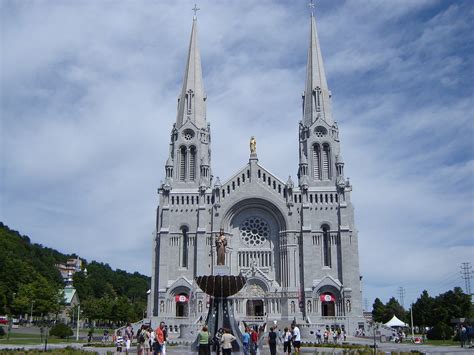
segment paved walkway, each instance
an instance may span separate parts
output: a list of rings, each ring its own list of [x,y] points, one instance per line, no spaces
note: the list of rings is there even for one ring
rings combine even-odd
[[[397,352],[417,350],[425,354],[474,354],[474,348],[469,349],[452,346],[440,346],[424,345],[406,344],[382,343],[378,345],[378,350],[390,354],[391,351]],[[79,348],[100,354],[106,354],[115,351],[115,348],[96,348],[88,347],[84,348],[82,343],[70,343],[68,344],[54,344],[48,345],[48,349],[62,348],[68,346]],[[302,347],[301,352],[305,354],[342,354],[345,349],[321,348],[316,348]],[[172,355],[184,355],[197,354],[187,346],[169,346],[167,350],[167,354]],[[13,345],[1,344],[0,349],[17,349],[21,348],[26,349],[41,349],[45,346],[37,345],[21,345],[23,346]],[[259,353],[262,355],[270,354],[267,346],[264,346]],[[130,353],[136,353],[136,348],[134,347]],[[281,348],[279,348],[278,355],[283,353]]]

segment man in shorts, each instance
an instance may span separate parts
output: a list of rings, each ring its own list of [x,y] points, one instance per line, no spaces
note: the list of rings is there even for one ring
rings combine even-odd
[[[297,324],[293,324],[291,325],[293,336],[293,345],[295,350],[295,354],[299,354],[300,353],[301,341],[301,336],[299,328],[295,325]]]

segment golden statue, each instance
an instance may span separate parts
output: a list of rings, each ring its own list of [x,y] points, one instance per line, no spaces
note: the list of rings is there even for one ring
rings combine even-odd
[[[226,238],[222,229],[219,234],[216,238],[215,242],[217,254],[217,265],[225,265],[225,257],[227,242]]]
[[[252,136],[250,140],[250,150],[251,154],[256,154],[256,140],[254,136]]]

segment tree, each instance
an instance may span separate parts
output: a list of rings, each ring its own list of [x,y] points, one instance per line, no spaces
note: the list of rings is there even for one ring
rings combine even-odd
[[[379,298],[376,298],[373,304],[372,316],[374,321],[377,322],[384,322],[386,311],[385,306],[381,301]]]
[[[412,307],[413,313],[413,319],[414,325],[422,327],[432,326],[434,325],[433,320],[433,312],[434,300],[425,289]]]
[[[405,322],[406,322],[407,318],[406,312],[404,309],[394,297],[391,297],[385,306],[385,312],[384,323],[389,321],[394,315],[401,320]]]

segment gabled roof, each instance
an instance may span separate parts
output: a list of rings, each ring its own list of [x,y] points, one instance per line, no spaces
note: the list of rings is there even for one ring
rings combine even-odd
[[[66,287],[63,289],[64,297],[64,298],[66,305],[70,305],[76,293],[76,289],[72,287]]]

